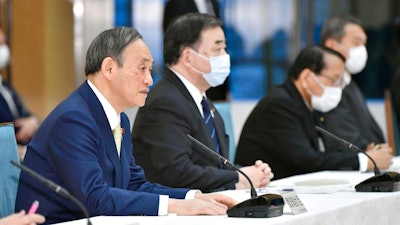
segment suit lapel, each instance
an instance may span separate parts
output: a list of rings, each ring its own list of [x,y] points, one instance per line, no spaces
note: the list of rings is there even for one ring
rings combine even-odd
[[[184,96],[190,105],[190,109],[193,113],[197,115],[196,117],[198,122],[200,125],[201,132],[204,133],[208,134],[209,132],[207,127],[201,114],[200,113],[196,103],[194,102],[193,98],[185,86],[182,82],[172,71],[168,69],[162,78],[166,81],[170,83],[178,89],[182,96]],[[216,147],[210,135],[205,135],[203,136],[207,139],[205,140],[198,140],[201,141],[207,146],[213,149],[217,148]],[[222,138],[221,137],[221,124],[223,125],[222,119],[220,115],[216,112],[218,124],[219,125],[215,124],[215,125],[218,138]],[[226,146],[228,144],[224,143],[222,146],[220,142],[220,149],[221,153],[226,151],[226,153],[223,154],[227,154]],[[208,101],[209,104],[211,108],[215,109],[213,105]],[[225,139],[219,139],[221,143],[225,141]],[[215,159],[215,164],[219,161]]]
[[[288,78],[283,85],[283,86],[288,92],[291,97],[297,105],[295,107],[300,109],[301,113],[304,114],[303,118],[305,118],[301,121],[303,124],[303,126],[306,130],[306,136],[311,137],[312,137],[310,141],[311,142],[314,149],[318,150],[319,148],[318,138],[318,134],[315,128],[316,123],[316,119],[317,113],[314,117],[314,114],[308,107],[301,96],[299,92],[290,78]],[[311,126],[309,125],[312,124]]]
[[[119,157],[117,151],[112,131],[108,122],[108,120],[100,102],[97,97],[89,86],[87,82],[82,84],[79,91],[81,92],[83,97],[89,106],[91,114],[95,118],[98,128],[101,133],[102,139],[104,143],[104,150],[109,160],[111,161],[114,168],[114,181],[115,187],[121,187],[122,183],[121,182],[122,177],[121,176],[121,165]]]
[[[205,123],[203,118],[200,113],[196,103],[194,102],[193,97],[192,97],[187,89],[180,79],[170,70],[169,70],[164,74],[163,79],[164,79],[178,89],[178,90],[181,94],[187,101],[190,105],[190,109],[187,109],[191,111],[192,111],[195,116],[196,114],[196,118],[202,130],[202,133],[209,133],[208,129]],[[205,135],[206,140],[198,140],[201,141],[207,146],[213,149],[215,149],[215,145],[210,135]],[[211,103],[210,105],[209,103],[210,107],[214,108],[214,107]],[[217,125],[216,129],[218,133]],[[220,136],[217,137],[220,138]]]
[[[126,189],[128,187],[130,179],[130,161],[132,157],[132,147],[131,140],[130,125],[129,121],[127,117],[124,113],[121,113],[121,127],[122,127],[124,131],[122,137],[120,156],[121,173],[122,174],[121,179],[121,184],[122,188]]]

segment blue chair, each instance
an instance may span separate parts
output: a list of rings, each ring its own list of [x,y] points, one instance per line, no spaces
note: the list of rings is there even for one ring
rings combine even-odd
[[[214,105],[214,106],[217,110],[221,116],[224,122],[226,133],[228,134],[229,138],[229,161],[234,162],[236,151],[236,145],[234,137],[234,133],[231,110],[231,107],[229,102],[217,102],[212,104]]]
[[[1,123],[0,126],[0,218],[7,216],[15,212],[15,205],[18,183],[19,179],[20,169],[12,165],[10,162],[12,160],[16,162],[19,162],[18,148],[17,145],[14,131],[14,127],[12,123]]]

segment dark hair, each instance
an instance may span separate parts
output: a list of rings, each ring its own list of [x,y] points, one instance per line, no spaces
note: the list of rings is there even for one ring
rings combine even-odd
[[[222,22],[217,18],[213,16],[207,14],[193,13],[188,13],[181,16],[172,22],[168,27],[165,33],[164,38],[164,61],[166,65],[172,65],[176,64],[181,54],[182,50],[186,47],[192,47],[196,49],[199,41],[201,37],[202,32],[210,28],[218,27],[222,27]]]
[[[324,54],[330,54],[338,56],[344,63],[345,61],[344,56],[338,52],[330,48],[323,46],[316,45],[312,45],[303,49],[296,58],[289,70],[289,77],[297,79],[302,71],[307,68],[314,72],[314,73],[319,74],[323,70],[326,65],[325,60]]]
[[[349,15],[338,15],[336,16],[331,16],[324,24],[322,29],[320,39],[321,37],[321,44],[324,45],[325,41],[330,38],[339,41],[344,37],[345,33],[345,26],[348,24],[354,24],[359,26],[362,27],[362,25],[361,21],[357,18],[353,16]]]
[[[87,51],[86,57],[85,74],[86,76],[94,73],[100,71],[101,65],[103,60],[107,57],[111,57],[117,60],[119,66],[122,66],[124,61],[122,57],[123,51],[126,46],[137,39],[142,38],[141,34],[136,30],[132,28],[128,27],[119,27],[107,30],[106,30],[99,34],[92,42],[89,47]]]

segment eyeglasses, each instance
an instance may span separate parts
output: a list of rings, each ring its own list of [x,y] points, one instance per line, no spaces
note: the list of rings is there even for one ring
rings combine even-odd
[[[343,75],[342,77],[337,79],[333,78],[330,76],[324,74],[318,73],[321,77],[325,77],[326,78],[332,82],[332,86],[337,87],[342,87],[344,83]]]

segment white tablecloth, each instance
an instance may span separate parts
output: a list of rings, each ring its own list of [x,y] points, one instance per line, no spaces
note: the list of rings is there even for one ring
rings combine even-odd
[[[161,216],[157,217],[145,216],[120,216],[116,217],[108,216],[101,216],[90,218],[93,225],[117,224],[122,225],[145,224],[159,225],[163,224],[188,225],[196,225],[227,224],[231,225],[251,223],[268,224],[268,225],[277,224],[281,225],[285,224],[308,225],[335,224],[340,225],[347,224],[356,225],[399,224],[398,219],[400,215],[400,192],[380,193],[371,193],[355,192],[354,185],[367,178],[374,175],[371,173],[366,173],[343,171],[324,171],[282,179],[271,182],[270,186],[266,189],[258,190],[259,194],[268,193],[282,193],[281,189],[291,188],[296,192],[306,208],[308,212],[296,215],[292,214],[290,209],[285,205],[283,216],[272,218],[232,218],[225,216]],[[220,192],[241,201],[248,199],[250,195],[248,190],[233,190]],[[64,225],[82,225],[86,224],[86,220],[77,220],[60,224]],[[313,185],[311,181],[326,183],[322,186],[306,186]],[[297,185],[300,181],[307,184],[303,186]],[[334,191],[329,191],[329,186],[333,187]],[[330,181],[334,181],[332,185],[326,184]]]

